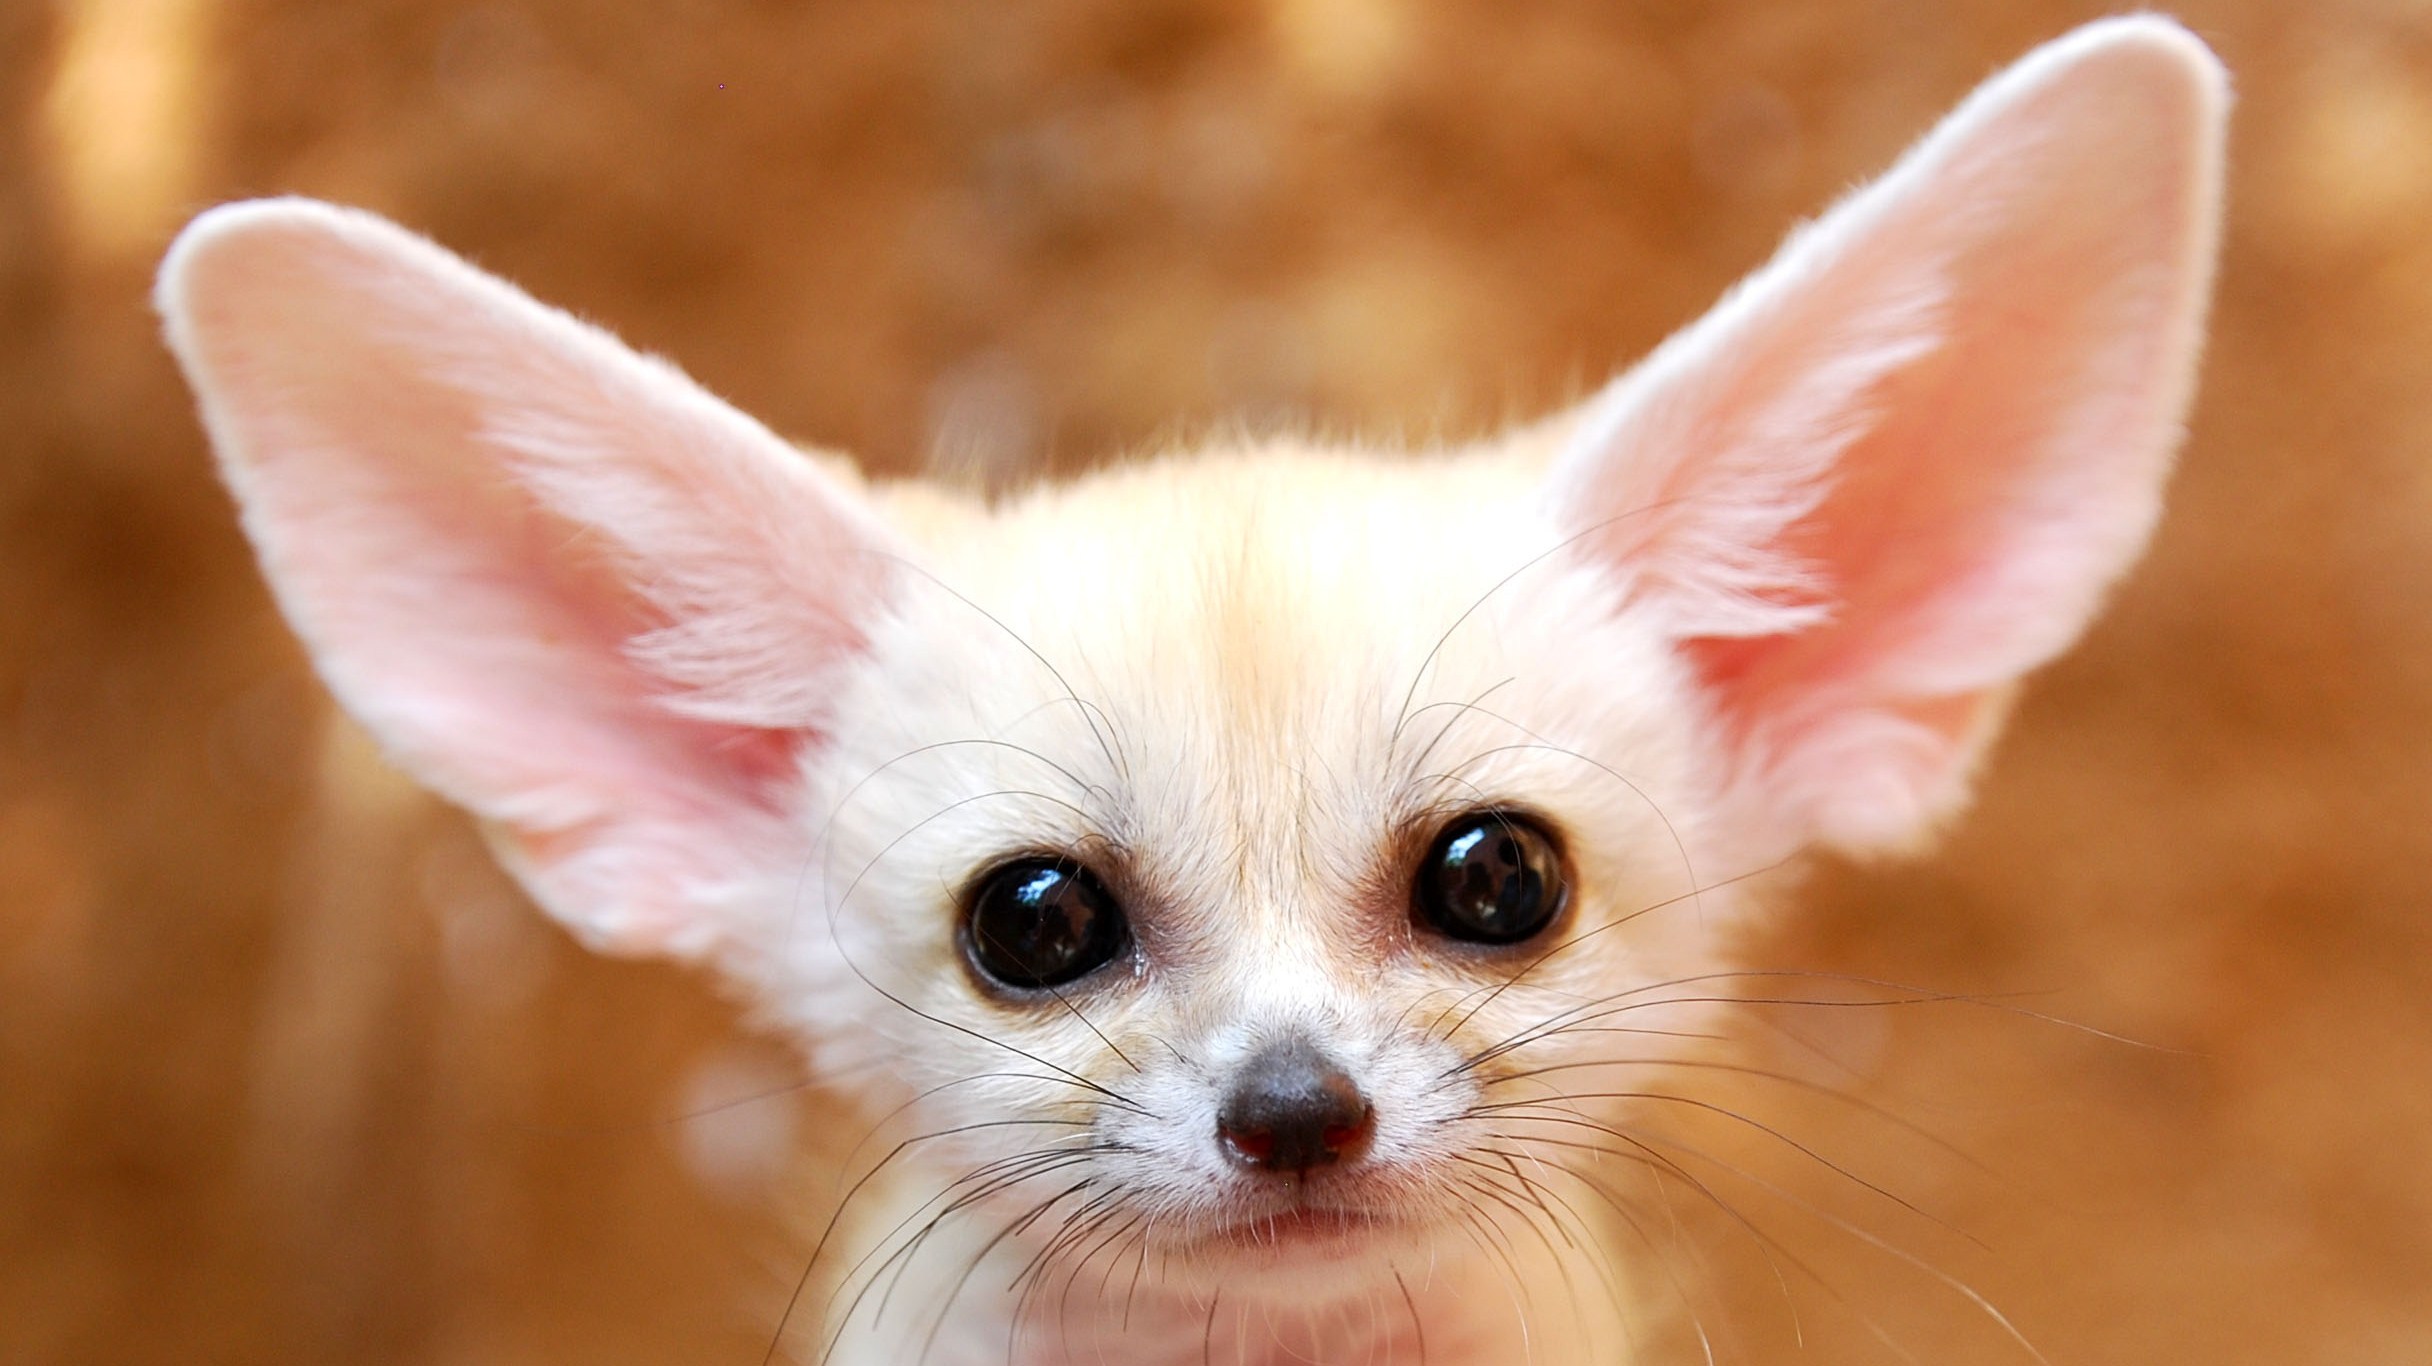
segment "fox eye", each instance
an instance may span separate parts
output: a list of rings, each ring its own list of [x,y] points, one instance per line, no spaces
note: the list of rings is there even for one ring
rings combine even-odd
[[[1070,859],[1034,858],[1003,864],[983,877],[969,903],[964,924],[965,953],[979,972],[1000,985],[1028,989],[1053,987],[1078,979],[1115,960],[1131,943],[1127,919],[1115,899],[1086,867]]]
[[[1556,919],[1568,899],[1563,857],[1551,834],[1531,817],[1508,811],[1491,810],[1468,813],[1450,822],[1437,836],[1417,872],[1413,908],[1421,921],[1453,939],[1492,945],[1510,945],[1536,936]]]

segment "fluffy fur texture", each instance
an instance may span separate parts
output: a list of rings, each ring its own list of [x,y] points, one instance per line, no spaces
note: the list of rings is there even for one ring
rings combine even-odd
[[[866,1106],[854,1196],[823,1240],[794,1336],[805,1358],[842,1362],[1615,1361],[1664,1280],[1633,1236],[1621,1172],[1695,1181],[1638,1120],[1659,1099],[1648,1063],[1690,1062],[1732,990],[1726,939],[1751,877],[1810,847],[1897,848],[1954,810],[2014,681],[2068,645],[2147,537],[2191,386],[2215,241],[2225,83],[2207,52],[2167,21],[2132,18],[2084,28],[1999,75],[1888,174],[1803,231],[1725,302],[1579,411],[1478,448],[1392,458],[1278,442],[1120,468],[990,505],[926,485],[868,488],[805,457],[677,374],[375,217],[298,200],[232,205],[197,219],[163,266],[158,301],[273,587],[336,694],[406,768],[480,818],[541,906],[597,946],[710,961]],[[992,989],[964,959],[966,889],[1007,859],[1044,850],[1087,861],[1127,907],[1136,951],[1057,992]],[[1412,920],[1413,860],[1449,816],[1481,808],[1530,810],[1562,834],[1573,903],[1541,940],[1495,952],[1437,938]],[[1374,1103],[1374,1138],[1357,1160],[1289,1180],[1243,1169],[1217,1143],[1216,1109],[1245,1058],[1291,1038],[1317,1041]]]

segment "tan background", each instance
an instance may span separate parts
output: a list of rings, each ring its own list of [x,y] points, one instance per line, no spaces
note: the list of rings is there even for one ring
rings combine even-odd
[[[681,1123],[670,1117],[787,1082],[782,1054],[741,1038],[704,984],[669,969],[589,960],[513,900],[459,822],[388,779],[328,712],[257,584],[142,301],[149,265],[184,215],[218,198],[293,189],[379,208],[661,351],[793,437],[856,451],[880,470],[1074,468],[1234,413],[1375,434],[1470,433],[1558,401],[1644,349],[1760,258],[1788,222],[1882,162],[1993,65],[2099,9],[2070,3],[1250,0],[440,3],[428,0],[0,0],[0,1359],[10,1363],[756,1362],[802,1250],[776,1213],[770,1154],[833,1111],[792,1093]],[[1796,1162],[1775,1177],[1983,1289],[2060,1365],[2432,1361],[2432,134],[2432,6],[2395,0],[2211,0],[2181,7],[2240,78],[2228,259],[2204,395],[2160,545],[2083,651],[2035,685],[1974,816],[1945,855],[1909,870],[1827,875],[1766,959],[1988,992],[2177,1049],[2131,1049],[1992,1010],[1935,1007],[1792,1021],[1848,1065],[1836,1080],[1949,1136],[1986,1170],[1940,1159],[1851,1107],[1770,1099],[1775,1120],[1963,1227],[1981,1246],[1867,1205]],[[1722,1245],[1698,1297],[1724,1360],[1898,1361],[1860,1315],[1926,1362],[2030,1361],[1948,1286],[1775,1198],[1743,1202],[1830,1278],[1843,1305],[1794,1274],[1805,1358],[1773,1280]]]

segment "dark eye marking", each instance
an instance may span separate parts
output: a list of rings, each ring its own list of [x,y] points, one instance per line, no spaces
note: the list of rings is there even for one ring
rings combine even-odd
[[[1537,819],[1515,811],[1490,809],[1465,813],[1443,826],[1418,866],[1412,893],[1413,911],[1419,922],[1453,939],[1488,945],[1511,945],[1532,938],[1554,923],[1568,901],[1568,882],[1561,850],[1552,835]]]
[[[977,972],[996,984],[1017,989],[1045,989],[1074,981],[1114,961],[1132,944],[1129,921],[1120,905],[1088,867],[1070,858],[1032,857],[1001,864],[980,878],[967,902],[962,929],[966,957]]]

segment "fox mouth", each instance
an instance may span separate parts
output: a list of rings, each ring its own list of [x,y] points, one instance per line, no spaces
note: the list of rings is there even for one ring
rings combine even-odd
[[[1354,1206],[1297,1204],[1227,1220],[1206,1233],[1200,1241],[1204,1247],[1255,1254],[1284,1254],[1360,1243],[1405,1230],[1408,1221],[1381,1210]]]

